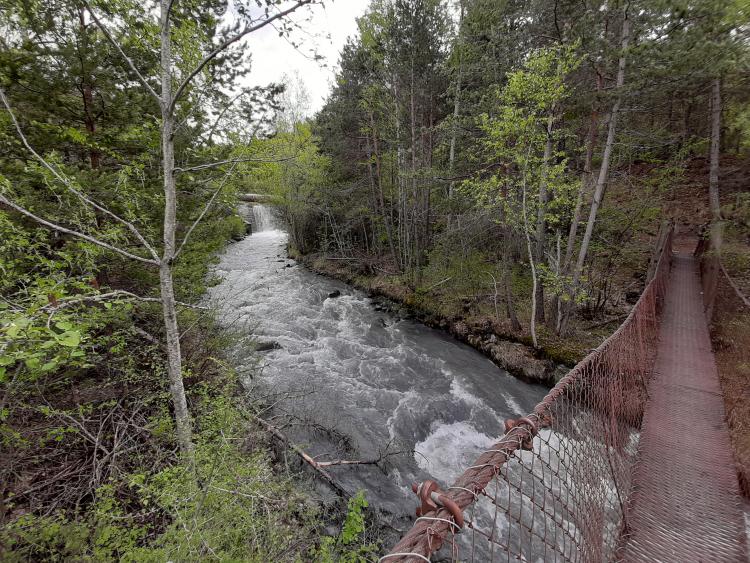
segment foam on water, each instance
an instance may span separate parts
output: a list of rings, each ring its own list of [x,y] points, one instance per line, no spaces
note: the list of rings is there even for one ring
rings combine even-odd
[[[330,468],[349,490],[365,489],[373,505],[395,513],[412,515],[413,501],[408,484],[431,477],[446,482],[470,465],[476,455],[502,433],[502,420],[530,410],[546,390],[516,380],[477,352],[442,333],[374,309],[372,299],[339,282],[314,275],[287,258],[285,250],[287,235],[279,230],[264,230],[228,247],[214,271],[223,280],[210,290],[211,301],[218,308],[221,321],[241,333],[236,356],[240,373],[253,369],[258,360],[247,349],[252,340],[277,342],[281,347],[261,354],[262,375],[252,380],[254,388],[261,387],[278,401],[279,414],[290,412],[311,423],[290,425],[288,433],[312,455],[330,455],[359,459],[378,455],[386,447],[406,452],[419,451],[423,456],[404,455],[389,458],[391,478],[375,467],[345,468]],[[321,425],[332,428],[333,434],[316,430]],[[340,291],[340,297],[327,298],[332,291]],[[347,436],[344,449],[337,436]]]
[[[450,424],[434,423],[432,432],[422,441],[414,445],[414,457],[419,467],[447,486],[453,482],[465,469],[469,467],[478,456],[493,443],[493,438],[476,430],[469,422],[457,422]]]

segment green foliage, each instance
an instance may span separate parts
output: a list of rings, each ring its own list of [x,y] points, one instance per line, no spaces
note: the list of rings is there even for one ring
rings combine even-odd
[[[206,387],[199,412],[195,471],[177,464],[154,472],[148,465],[97,489],[95,502],[84,513],[69,515],[58,513],[45,517],[27,515],[17,519],[0,531],[0,540],[6,547],[4,561],[44,560],[49,561],[191,561],[202,560],[225,561],[276,561],[301,555],[312,541],[311,534],[317,524],[315,507],[292,487],[290,482],[275,475],[264,452],[243,453],[242,446],[248,421],[240,408],[219,389]],[[368,505],[362,496],[351,501],[340,545],[354,547],[364,531],[362,509]],[[164,527],[154,527],[153,513],[162,515]],[[127,491],[130,507],[123,504],[123,490]],[[356,553],[373,553],[358,546]],[[134,511],[133,502],[141,508]],[[365,561],[351,558],[344,561]]]
[[[519,229],[531,232],[533,225],[530,219],[536,215],[538,207],[542,205],[546,223],[553,226],[560,224],[568,213],[573,202],[577,181],[569,176],[567,152],[554,148],[548,156],[545,151],[549,143],[556,148],[567,134],[563,128],[553,126],[560,104],[571,94],[564,81],[581,61],[575,54],[575,46],[540,49],[531,55],[522,69],[509,73],[506,85],[495,93],[499,104],[496,115],[484,114],[480,117],[480,126],[485,134],[484,147],[491,159],[504,165],[503,170],[514,170],[516,173],[499,173],[464,182],[464,190],[473,195],[484,205],[503,207],[503,222],[511,222]],[[548,194],[543,204],[538,197],[543,189]]]
[[[360,491],[349,499],[347,514],[342,529],[338,536],[324,536],[319,545],[311,551],[311,556],[317,563],[365,563],[374,559],[380,550],[377,543],[371,543],[366,540],[366,519],[364,511],[369,505],[365,497],[364,491]]]
[[[290,233],[291,243],[302,253],[309,252],[316,242],[318,222],[321,216],[329,180],[329,171],[330,159],[320,154],[315,138],[309,125],[301,123],[295,125],[292,131],[278,134],[270,139],[254,141],[251,148],[255,154],[263,155],[269,162],[252,166],[251,174],[252,190],[271,195],[281,210]]]

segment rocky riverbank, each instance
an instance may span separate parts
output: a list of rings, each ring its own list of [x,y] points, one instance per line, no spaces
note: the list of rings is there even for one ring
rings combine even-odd
[[[446,331],[455,338],[478,350],[503,369],[522,380],[533,383],[539,383],[551,386],[568,372],[578,358],[567,359],[564,363],[555,357],[554,351],[545,349],[535,350],[526,342],[507,334],[498,334],[488,320],[479,321],[460,318],[449,318],[437,312],[427,310],[410,303],[409,295],[404,292],[402,287],[374,283],[339,263],[324,258],[317,255],[295,256],[302,264],[315,273],[339,280],[368,293],[374,300],[376,309],[388,311],[404,318],[411,318],[428,326]]]

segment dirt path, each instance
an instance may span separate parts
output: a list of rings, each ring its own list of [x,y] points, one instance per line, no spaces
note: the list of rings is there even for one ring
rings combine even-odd
[[[649,400],[645,414],[628,520],[629,535],[624,554],[624,561],[739,562],[747,561],[743,512],[715,361],[703,312],[697,264],[686,245],[678,245],[665,304],[654,376],[649,387]]]

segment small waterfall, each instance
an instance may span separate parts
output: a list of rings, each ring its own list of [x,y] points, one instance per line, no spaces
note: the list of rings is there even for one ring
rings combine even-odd
[[[265,205],[256,204],[252,206],[253,221],[252,219],[253,227],[253,232],[258,232],[276,230],[278,229],[277,221],[271,208]]]

